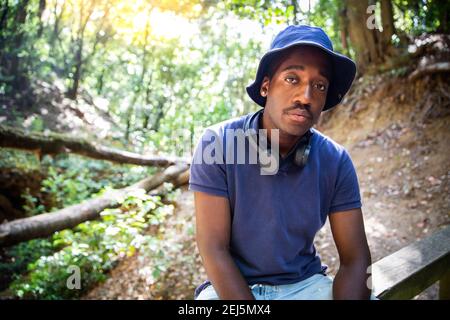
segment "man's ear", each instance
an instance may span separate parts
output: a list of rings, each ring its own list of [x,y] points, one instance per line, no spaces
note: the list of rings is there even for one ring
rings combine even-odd
[[[260,92],[261,96],[266,97],[267,97],[268,92],[269,88],[270,81],[268,77],[266,75],[263,79],[261,86]]]

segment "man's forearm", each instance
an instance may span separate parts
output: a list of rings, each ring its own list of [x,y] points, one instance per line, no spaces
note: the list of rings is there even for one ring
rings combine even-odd
[[[209,278],[220,299],[225,300],[255,300],[248,285],[232,258],[229,252],[225,250],[210,250],[210,251],[202,255],[203,262]]]
[[[337,273],[333,283],[333,298],[336,300],[341,300],[345,299],[354,300],[365,300],[370,299],[371,290],[367,287],[367,280],[369,276],[367,269],[370,264],[362,263],[357,263],[350,265],[341,265]]]

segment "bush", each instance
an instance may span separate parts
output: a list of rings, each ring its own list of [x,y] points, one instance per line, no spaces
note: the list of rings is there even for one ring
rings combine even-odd
[[[94,196],[103,189],[108,188],[122,188],[140,180],[153,173],[155,169],[128,165],[111,165],[109,162],[93,160],[71,155],[71,156],[62,155],[52,159],[47,156],[42,165],[47,169],[47,177],[42,183],[42,192],[53,195],[54,201],[53,207],[50,211],[79,203]]]
[[[147,195],[144,190],[138,190],[133,194],[121,200],[121,207],[114,209],[106,209],[101,214],[101,219],[97,221],[89,221],[81,224],[72,230],[66,230],[56,233],[52,239],[52,246],[64,248],[50,256],[42,256],[34,262],[28,265],[28,274],[19,278],[11,284],[10,288],[19,298],[38,299],[64,299],[77,298],[91,288],[93,284],[105,280],[105,274],[114,267],[121,258],[132,255],[139,249],[145,247],[146,252],[153,252],[156,258],[161,257],[161,252],[158,245],[155,245],[158,241],[155,235],[143,235],[144,231],[152,225],[158,226],[173,210],[173,205],[163,205],[158,197]],[[67,284],[67,280],[71,275],[69,267],[76,266],[80,269],[81,290],[70,289]]]
[[[41,257],[52,254],[55,250],[51,240],[47,239],[36,239],[21,243],[6,249],[2,255],[2,260],[0,263],[0,290],[5,289],[10,282],[18,278],[20,274],[24,273],[27,269],[28,264],[32,263]]]

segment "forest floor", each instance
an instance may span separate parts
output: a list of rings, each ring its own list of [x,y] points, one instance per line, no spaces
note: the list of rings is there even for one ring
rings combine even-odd
[[[429,79],[424,79],[413,84],[404,79],[378,77],[370,84],[356,85],[342,105],[326,115],[317,128],[347,148],[356,167],[361,189],[366,231],[373,262],[378,260],[417,240],[427,236],[444,226],[450,224],[450,197],[449,193],[450,163],[448,154],[450,133],[450,118],[448,98],[437,97],[428,93]],[[152,260],[141,253],[124,260],[111,273],[108,279],[85,295],[83,299],[192,299],[194,290],[206,277],[195,243],[195,219],[192,193],[183,188],[177,197],[175,213],[167,220],[161,234],[165,242],[168,267],[156,281],[151,274]],[[316,247],[331,276],[335,274],[339,265],[339,260],[328,223],[316,236]],[[437,299],[437,285],[433,285],[414,299]],[[448,87],[448,80],[443,84]]]

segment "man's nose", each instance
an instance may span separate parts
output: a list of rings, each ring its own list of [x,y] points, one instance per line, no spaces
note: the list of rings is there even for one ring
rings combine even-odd
[[[297,90],[295,97],[295,103],[300,103],[304,105],[309,104],[311,103],[312,97],[312,87],[310,84],[306,84],[308,85],[303,86]]]

